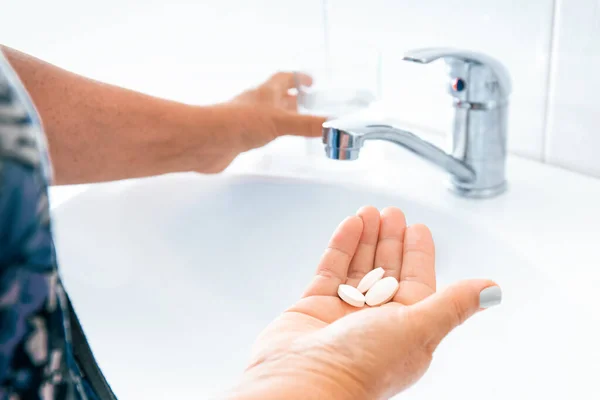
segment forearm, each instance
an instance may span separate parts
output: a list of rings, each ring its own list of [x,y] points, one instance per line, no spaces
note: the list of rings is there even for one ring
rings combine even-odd
[[[197,107],[157,98],[85,78],[9,48],[0,47],[27,89],[41,117],[47,137],[55,174],[55,183],[62,184],[80,183],[132,178],[193,169],[202,172],[211,172],[220,162],[221,154],[235,147],[235,122],[223,107]]]

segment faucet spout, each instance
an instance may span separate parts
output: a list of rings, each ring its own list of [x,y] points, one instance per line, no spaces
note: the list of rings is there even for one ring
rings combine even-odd
[[[357,158],[365,140],[382,140],[394,143],[418,155],[451,174],[456,180],[466,183],[475,182],[476,174],[470,166],[416,135],[408,131],[380,123],[368,124],[345,123],[339,119],[323,123],[323,140],[328,158],[340,160],[353,160]]]

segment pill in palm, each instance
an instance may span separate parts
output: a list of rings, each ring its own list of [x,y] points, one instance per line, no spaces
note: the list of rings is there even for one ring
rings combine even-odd
[[[396,293],[398,289],[399,285],[398,281],[393,277],[387,277],[378,281],[369,289],[365,295],[365,301],[367,305],[372,306],[377,306],[386,303],[392,299]]]
[[[383,278],[385,271],[381,266],[372,270],[363,277],[359,283],[357,287],[358,291],[364,294],[378,281]]]
[[[354,287],[346,284],[341,284],[338,288],[338,295],[343,301],[352,306],[360,308],[364,306],[365,302],[365,296],[361,293]]]

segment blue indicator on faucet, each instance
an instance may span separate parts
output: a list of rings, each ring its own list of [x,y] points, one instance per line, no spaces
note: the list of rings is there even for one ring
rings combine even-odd
[[[464,90],[466,86],[466,85],[465,81],[461,78],[455,78],[452,83],[452,89],[456,92],[460,92]]]

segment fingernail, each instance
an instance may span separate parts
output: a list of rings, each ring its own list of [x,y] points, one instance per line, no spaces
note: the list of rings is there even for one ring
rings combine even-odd
[[[497,305],[501,303],[502,296],[502,292],[500,286],[492,286],[484,289],[480,292],[480,308],[489,308]]]

